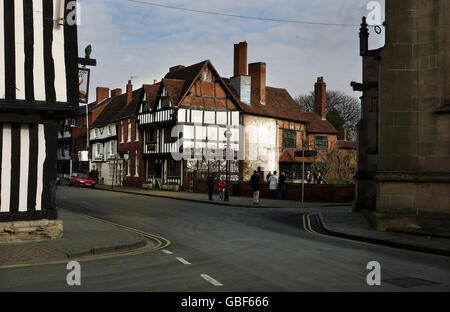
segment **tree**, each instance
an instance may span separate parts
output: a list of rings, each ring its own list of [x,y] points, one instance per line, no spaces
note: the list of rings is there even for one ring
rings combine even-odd
[[[338,131],[344,127],[348,128],[349,138],[352,139],[356,139],[357,135],[357,131],[356,126],[361,117],[361,110],[360,101],[356,98],[339,91],[328,90],[327,93],[327,108],[326,106],[327,119]],[[307,111],[314,111],[314,92],[310,92],[309,94],[300,95],[295,98],[295,100],[302,110]]]
[[[316,172],[320,172],[324,181],[328,184],[344,184],[353,183],[353,178],[356,170],[357,154],[356,150],[347,150],[341,149],[336,145],[329,150],[319,152],[312,165],[312,170]]]

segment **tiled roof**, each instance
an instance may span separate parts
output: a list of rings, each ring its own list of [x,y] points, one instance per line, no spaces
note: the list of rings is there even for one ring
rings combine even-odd
[[[338,132],[332,124],[327,120],[323,120],[314,112],[305,112],[307,115],[309,119],[309,123],[307,125],[307,132],[314,133],[316,133],[337,134]]]
[[[134,91],[133,90],[132,101],[127,105],[125,105],[116,117],[117,119],[118,120],[135,116],[137,109],[143,94],[144,90],[145,89],[141,88]]]
[[[241,106],[246,113],[268,117],[308,123],[307,128],[307,132],[319,133],[336,134],[337,132],[333,125],[326,120],[322,120],[315,112],[306,112],[302,111],[298,104],[295,102],[286,89],[270,87],[266,85],[266,104],[261,104],[253,93],[251,99],[251,105],[241,104]],[[237,93],[231,85],[229,79],[222,78],[228,85],[238,98]]]
[[[109,103],[110,99],[111,98],[108,98],[100,102],[95,102],[97,101],[88,104],[88,111],[89,113],[98,108]],[[78,113],[79,115],[83,115],[86,114],[86,109],[85,105],[78,107]]]
[[[242,106],[235,92],[231,89],[229,84],[222,78],[220,76],[212,64],[208,59],[199,63],[186,67],[175,70],[166,74],[163,81],[171,79],[173,98],[178,93],[179,95],[174,105],[178,105],[182,100],[197,78],[201,73],[204,67],[209,65],[212,71],[217,78],[217,81],[224,89],[234,100],[238,107]],[[180,85],[182,81],[184,81],[184,85]],[[169,95],[172,99],[169,89],[168,91]]]
[[[155,83],[157,84],[149,85],[144,84],[143,87],[145,93],[147,97],[150,108],[153,108],[156,103],[156,98],[160,89],[160,83]]]
[[[176,101],[172,102],[177,104],[187,92],[204,67],[210,61],[206,60],[199,63],[186,67],[181,68],[167,73],[163,80],[169,79],[173,80],[184,81],[183,86],[180,86],[182,82],[173,83],[174,88],[173,93],[179,93],[179,96]]]
[[[109,99],[109,102],[105,105],[107,105],[102,112],[98,117],[92,126],[93,127],[100,127],[110,123],[114,123],[118,120],[123,119],[128,111],[126,107],[127,94],[124,93],[120,95]],[[133,91],[133,99],[137,98],[139,94],[141,94],[142,89],[138,89]],[[133,105],[136,104],[135,102],[140,102],[132,100],[129,104]]]
[[[178,79],[172,79],[164,78],[162,81],[164,86],[167,91],[171,103],[176,103],[173,105],[177,105],[181,98],[184,94],[184,87],[187,83],[186,84],[186,80]]]

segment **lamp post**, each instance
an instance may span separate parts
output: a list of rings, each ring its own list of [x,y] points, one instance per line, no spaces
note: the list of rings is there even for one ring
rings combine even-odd
[[[232,133],[229,128],[228,126],[227,129],[224,134],[226,138],[226,181],[226,185],[224,197],[224,201],[229,201],[229,195],[228,191],[229,185],[229,155],[230,143],[230,139],[232,135]]]
[[[305,178],[305,148],[307,148],[306,137],[306,132],[303,132],[302,139],[302,201],[301,208],[304,208],[304,196],[305,182],[304,184]]]

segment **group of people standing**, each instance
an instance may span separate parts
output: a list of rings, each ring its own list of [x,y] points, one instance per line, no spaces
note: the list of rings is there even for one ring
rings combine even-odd
[[[270,199],[284,199],[286,190],[286,177],[284,173],[279,176],[277,175],[277,171],[273,171],[273,173],[269,172],[266,177],[269,187],[269,191]],[[208,188],[209,200],[212,200],[213,193],[216,182],[219,189],[219,199],[223,201],[225,198],[225,191],[227,186],[225,180],[221,179],[217,182],[215,174],[210,174],[207,182]],[[253,191],[253,204],[259,204],[259,200],[262,181],[261,177],[258,171],[255,170],[252,175],[249,183],[252,187]],[[320,172],[314,176],[311,171],[307,171],[306,179],[307,183],[313,182],[313,178],[318,184],[322,184],[322,178]]]
[[[214,174],[210,174],[207,182],[208,190],[209,200],[212,200],[213,190],[214,192],[214,187],[216,184],[216,177]],[[217,185],[219,189],[219,199],[223,201],[225,200],[225,196],[226,182],[225,183],[224,179],[220,179]]]
[[[269,194],[271,199],[283,199],[286,191],[286,177],[283,172],[278,178],[276,170],[272,173],[269,172],[266,178],[269,185]],[[251,178],[249,183],[253,186],[253,204],[259,204],[259,195],[261,187],[261,178],[259,172],[255,170]]]
[[[99,171],[96,169],[91,169],[88,175],[90,179],[94,180],[98,185],[98,183]]]
[[[312,172],[308,170],[306,176],[306,182],[309,184],[314,183],[314,181],[318,184],[322,184],[323,180],[320,172],[318,172],[314,174],[310,173]]]

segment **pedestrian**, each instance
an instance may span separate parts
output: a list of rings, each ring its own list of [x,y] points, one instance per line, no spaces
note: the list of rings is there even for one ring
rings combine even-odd
[[[94,178],[96,183],[98,184],[99,178],[99,172],[96,168],[94,171]]]
[[[271,173],[270,170],[266,176],[266,180],[268,183],[271,175]]]
[[[219,192],[220,196],[219,196],[222,201],[224,200],[224,194],[226,187],[226,183],[222,178],[219,183],[218,182]]]
[[[275,170],[272,175],[271,174],[268,181],[269,183],[270,198],[273,199],[277,199],[278,180],[277,173]]]
[[[251,177],[249,184],[251,184],[253,189],[253,204],[255,205],[259,204],[259,197],[261,182],[261,178],[256,170],[255,170],[252,176]]]
[[[317,184],[322,184],[322,180],[323,180],[320,172],[318,172],[316,182],[317,180]]]
[[[285,180],[286,182],[286,177],[284,172],[282,172],[279,178],[278,185],[278,199],[284,199],[284,195],[286,191],[286,185]]]
[[[313,178],[311,173],[308,169],[307,173],[306,180],[309,185],[312,181],[312,177]]]
[[[212,200],[213,193],[215,182],[215,176],[214,174],[210,174],[207,181],[208,190],[209,200]]]

